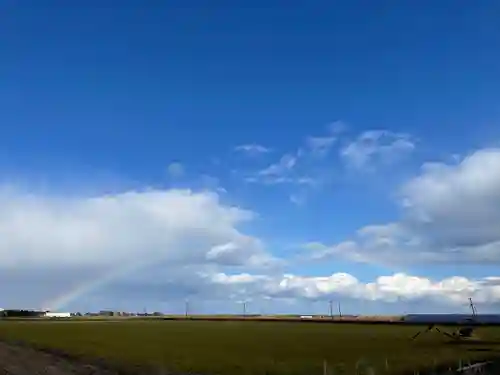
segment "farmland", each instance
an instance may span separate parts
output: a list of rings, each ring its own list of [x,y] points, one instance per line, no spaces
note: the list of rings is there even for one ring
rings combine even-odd
[[[480,327],[477,334],[485,341],[490,341],[489,345],[461,345],[446,343],[442,336],[434,334],[425,335],[413,342],[408,338],[424,327],[419,326],[350,324],[322,324],[316,323],[216,321],[164,320],[140,320],[129,319],[120,321],[0,321],[0,340],[20,341],[37,347],[59,349],[80,358],[103,358],[111,364],[130,367],[141,366],[162,368],[181,373],[225,374],[322,374],[325,363],[331,369],[342,363],[352,373],[356,363],[361,359],[375,367],[378,374],[399,372],[441,363],[455,363],[461,360],[493,356],[500,348],[493,342],[500,339],[500,327]]]

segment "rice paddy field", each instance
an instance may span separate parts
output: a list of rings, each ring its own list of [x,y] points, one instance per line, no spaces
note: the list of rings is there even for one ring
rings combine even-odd
[[[500,355],[500,327],[482,327],[476,332],[482,343],[451,344],[441,335],[434,333],[423,335],[414,341],[409,340],[411,336],[426,327],[417,326],[283,322],[159,320],[137,320],[129,319],[118,321],[0,321],[0,340],[22,342],[41,348],[58,349],[80,358],[105,359],[108,363],[122,367],[162,368],[175,373],[219,374],[223,375],[246,374],[306,375],[332,373],[355,373],[356,363],[373,366],[377,374],[397,374],[407,371],[463,361]]]

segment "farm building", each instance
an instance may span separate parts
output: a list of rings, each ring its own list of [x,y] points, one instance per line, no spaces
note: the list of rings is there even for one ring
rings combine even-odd
[[[46,312],[44,316],[50,318],[68,318],[72,316],[72,314],[68,312]]]

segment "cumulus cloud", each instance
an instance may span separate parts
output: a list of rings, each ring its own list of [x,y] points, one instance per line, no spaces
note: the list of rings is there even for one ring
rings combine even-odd
[[[363,133],[341,150],[340,155],[344,160],[348,166],[358,169],[368,169],[373,168],[375,164],[390,164],[394,162],[399,158],[411,152],[415,149],[415,144],[413,139],[407,134],[395,133],[384,130],[371,130]]]
[[[464,158],[460,163],[451,165],[436,163],[425,164],[420,175],[403,186],[400,192],[401,199],[405,209],[408,220],[421,231],[431,232],[433,241],[441,246],[458,247],[480,246],[500,241],[500,149],[488,149],[478,151]]]
[[[246,292],[245,297],[253,298],[265,296],[269,298],[291,298],[301,300],[321,300],[351,298],[362,300],[383,302],[414,301],[423,301],[460,306],[467,305],[469,296],[473,298],[476,303],[483,304],[492,304],[500,302],[500,287],[497,281],[486,278],[474,280],[461,277],[453,277],[437,280],[409,275],[402,273],[379,277],[372,281],[364,283],[352,275],[345,273],[337,273],[327,276],[312,277],[289,274],[282,275],[278,277],[246,274],[229,275],[222,273],[216,273],[203,276],[208,283],[221,287],[229,293],[233,293],[244,285]]]
[[[57,274],[64,276],[64,283],[71,285],[85,279],[92,279],[99,275],[112,273],[121,268],[133,269],[161,262],[168,268],[186,264],[199,265],[214,264],[223,266],[268,267],[275,260],[265,249],[261,241],[238,230],[241,224],[251,221],[256,216],[253,212],[236,207],[224,205],[217,194],[212,192],[195,192],[188,190],[161,190],[131,191],[113,195],[105,195],[83,198],[67,198],[23,193],[12,189],[2,188],[0,192],[0,258],[0,271],[9,273],[13,279],[16,273],[27,277],[35,284],[42,285]],[[15,289],[16,284],[5,284]],[[46,294],[52,293],[48,285]]]
[[[130,298],[131,290],[138,296],[146,296],[159,300],[189,297],[190,301],[200,304],[221,302],[235,306],[237,302],[246,301],[251,302],[254,308],[260,309],[269,301],[273,301],[276,307],[282,311],[283,307],[288,305],[288,312],[295,312],[302,307],[310,308],[313,303],[333,300],[340,302],[355,303],[358,307],[352,313],[366,313],[362,306],[373,305],[394,306],[392,312],[403,313],[408,307],[410,312],[415,312],[415,306],[424,307],[417,312],[445,311],[450,312],[468,312],[468,298],[471,297],[483,313],[500,304],[500,286],[497,279],[483,278],[474,279],[457,276],[440,279],[434,279],[402,273],[383,275],[368,281],[363,282],[352,274],[340,272],[322,276],[312,276],[285,273],[265,274],[244,272],[238,273],[228,273],[212,269],[192,270],[189,278],[185,277],[185,272],[175,274],[167,280],[163,278],[158,282],[151,278],[140,282],[126,283],[121,286],[122,293]]]
[[[333,246],[318,245],[313,249],[308,250],[311,257],[323,259],[339,256],[344,256],[350,259],[376,263],[395,264],[418,262],[447,262],[496,263],[500,262],[500,149],[478,150],[457,163],[426,163],[419,174],[407,182],[399,189],[398,196],[402,213],[400,221],[386,224],[365,226],[358,231],[353,239]]]
[[[6,191],[0,192],[0,203],[3,209],[0,213],[0,235],[3,239],[0,249],[4,261],[3,266],[18,265],[26,262],[69,265],[76,264],[112,263],[136,255],[168,256],[193,259],[198,258],[211,247],[204,248],[203,244],[215,245],[233,240],[240,241],[247,238],[234,227],[239,223],[253,219],[254,213],[237,208],[222,206],[216,193],[197,193],[187,190],[152,190],[143,192],[128,192],[121,194],[88,198],[57,198],[18,194]]]

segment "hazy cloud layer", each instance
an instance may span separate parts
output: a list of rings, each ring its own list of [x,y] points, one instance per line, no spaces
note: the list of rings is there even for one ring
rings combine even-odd
[[[262,167],[242,173],[246,182],[257,183],[268,185],[287,185],[293,189],[314,188],[330,185],[332,180],[338,181],[343,165],[358,172],[374,172],[385,166],[395,165],[415,150],[417,141],[410,134],[397,133],[386,130],[371,130],[360,133],[352,140],[347,132],[347,126],[341,122],[334,122],[326,127],[322,134],[311,135],[304,138],[295,149],[289,150],[277,156],[277,159]],[[237,148],[247,147],[250,152],[257,145],[245,145]],[[290,192],[289,196],[297,196],[297,190]],[[294,203],[294,199],[289,200]]]

